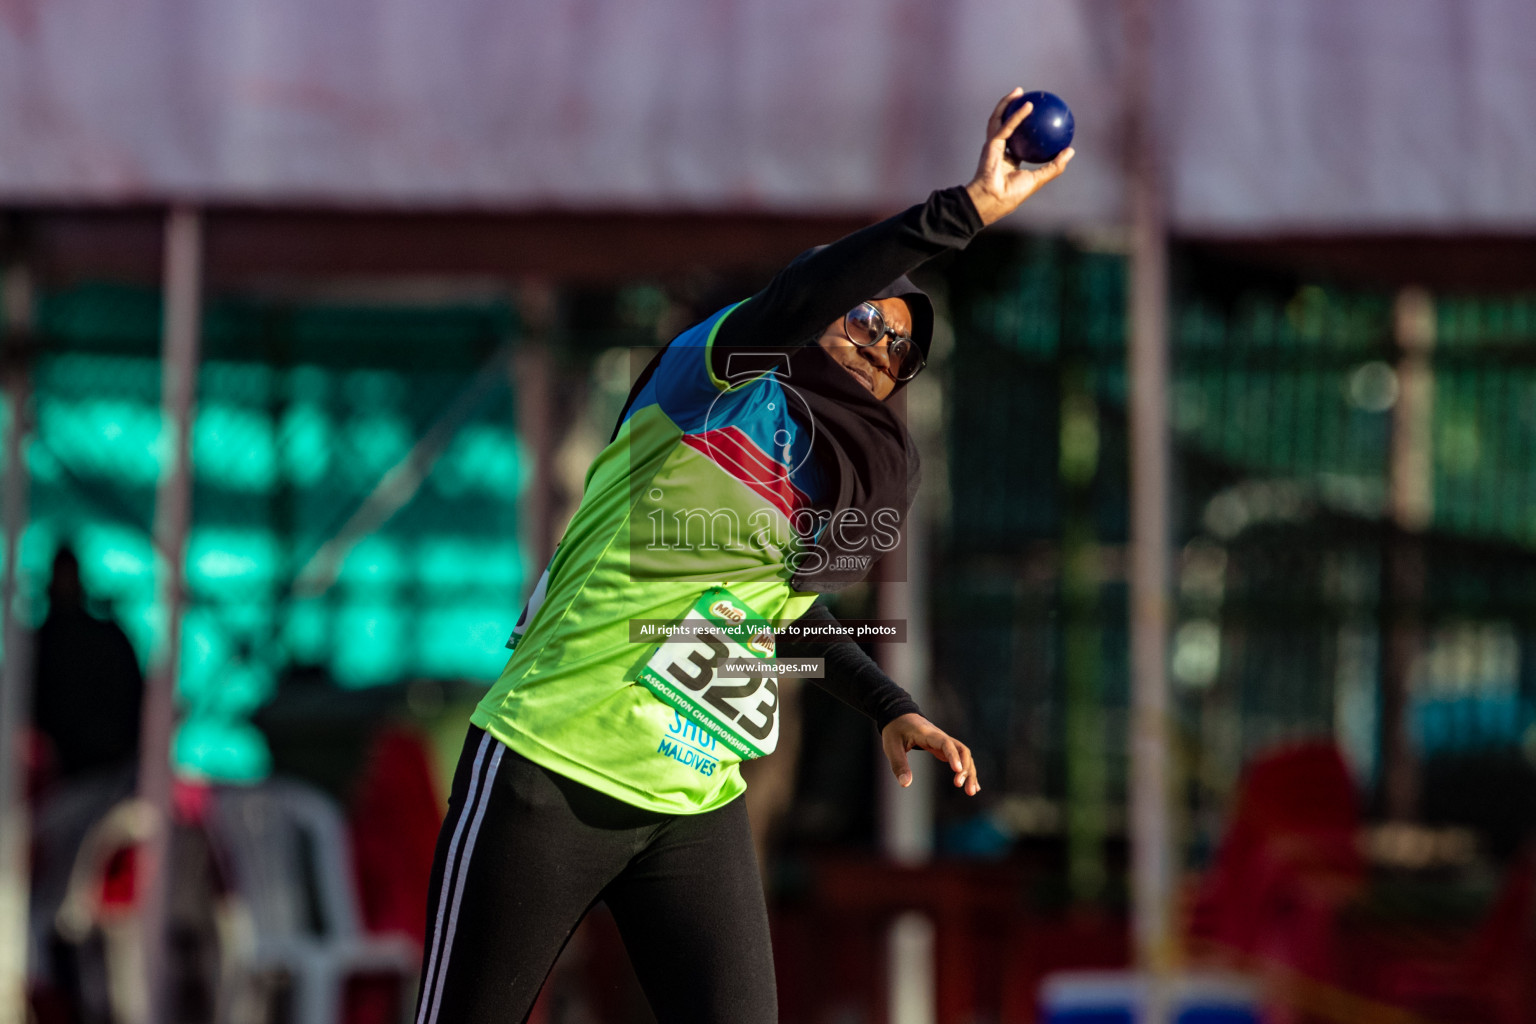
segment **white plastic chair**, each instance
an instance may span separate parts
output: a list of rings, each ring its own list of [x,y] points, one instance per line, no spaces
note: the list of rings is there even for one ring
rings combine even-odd
[[[405,936],[373,936],[364,931],[357,908],[347,832],[341,813],[330,798],[308,786],[293,781],[273,780],[251,788],[216,789],[205,822],[232,889],[233,914],[226,933],[229,940],[218,1017],[223,1024],[240,1024],[251,1012],[264,1019],[264,1009],[252,1007],[252,996],[263,992],[272,975],[285,975],[292,983],[294,1024],[339,1024],[346,979],[357,974],[393,974],[400,979],[402,1005],[407,1003],[419,962],[419,949]]]

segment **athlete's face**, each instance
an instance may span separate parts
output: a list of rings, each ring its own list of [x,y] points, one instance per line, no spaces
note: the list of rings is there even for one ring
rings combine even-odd
[[[856,346],[850,341],[844,328],[843,318],[839,318],[826,328],[817,342],[835,360],[878,399],[883,400],[894,391],[897,383],[888,353],[889,334],[874,345],[864,347]],[[912,330],[911,313],[906,303],[901,297],[869,300],[881,313],[887,326],[903,337],[910,337]]]

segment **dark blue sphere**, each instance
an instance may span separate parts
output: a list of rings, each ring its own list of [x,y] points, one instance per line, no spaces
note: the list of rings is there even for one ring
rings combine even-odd
[[[1075,126],[1072,112],[1058,96],[1044,91],[1031,91],[1011,102],[1006,108],[1003,119],[1005,123],[1025,102],[1033,103],[1033,109],[1007,141],[1007,153],[1017,163],[1047,163],[1072,143]]]

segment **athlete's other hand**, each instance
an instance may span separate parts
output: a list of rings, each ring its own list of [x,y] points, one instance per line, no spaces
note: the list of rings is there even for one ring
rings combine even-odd
[[[1074,150],[1068,146],[1049,163],[1035,169],[1013,164],[1006,154],[1007,140],[1033,109],[1032,103],[1025,103],[1005,122],[1003,115],[1008,103],[1023,94],[1023,88],[1016,88],[998,102],[988,123],[987,139],[982,151],[976,174],[965,187],[984,224],[990,225],[1015,210],[1041,186],[1059,176],[1074,156]]]
[[[882,748],[899,783],[904,787],[910,786],[913,777],[908,763],[907,752],[914,749],[922,749],[930,752],[939,760],[946,763],[954,774],[954,786],[963,787],[966,794],[974,796],[980,789],[970,748],[953,738],[921,715],[910,713],[894,719],[884,727],[881,734]]]

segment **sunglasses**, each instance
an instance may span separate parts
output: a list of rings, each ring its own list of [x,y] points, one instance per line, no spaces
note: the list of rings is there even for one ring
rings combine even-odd
[[[887,324],[878,307],[865,301],[845,315],[843,322],[845,334],[849,341],[860,348],[873,346],[888,337],[887,352],[890,376],[901,382],[910,381],[925,367],[925,358],[923,352],[910,336],[901,334]]]

